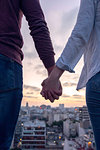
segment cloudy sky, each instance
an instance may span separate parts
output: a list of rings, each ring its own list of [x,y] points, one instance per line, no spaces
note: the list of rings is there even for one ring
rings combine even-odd
[[[79,90],[81,91],[76,91],[76,88],[79,77],[83,64],[83,60],[81,59],[77,66],[75,68],[75,73],[73,74],[66,72],[65,72],[61,78],[61,80],[63,88],[63,94],[60,98],[60,99],[55,101],[53,104],[48,101],[50,100],[45,100],[41,97],[40,93],[41,89],[41,82],[47,77],[47,73],[45,68],[44,68],[42,63],[39,58],[35,49],[33,40],[29,33],[30,33],[26,20],[23,17],[22,29],[22,33],[24,40],[23,53],[24,51],[23,72],[23,80],[24,86],[23,84],[24,89],[23,93],[24,93],[22,104],[23,106],[28,101],[30,106],[31,105],[42,105],[40,104],[52,105],[53,107],[57,106],[62,103],[64,103],[66,107],[75,106],[80,106],[85,105],[85,89]],[[68,37],[69,37],[74,26],[76,21],[80,3],[80,0],[69,0],[71,1],[63,0],[64,1],[58,0],[40,0],[41,6],[45,15],[46,20],[49,28],[51,37],[55,51],[56,54],[55,59],[57,60],[61,53],[64,48],[65,44],[67,43]]]

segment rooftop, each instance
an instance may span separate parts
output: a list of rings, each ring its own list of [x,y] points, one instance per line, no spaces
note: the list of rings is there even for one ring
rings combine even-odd
[[[46,127],[45,122],[43,121],[39,121],[41,120],[36,119],[34,122],[30,121],[24,123],[24,126],[27,127],[35,127],[39,126],[42,127]]]

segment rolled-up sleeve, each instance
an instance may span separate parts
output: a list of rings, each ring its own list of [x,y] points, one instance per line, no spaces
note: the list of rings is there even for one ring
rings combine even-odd
[[[56,65],[63,70],[66,70],[70,72],[76,72],[73,70],[76,65],[80,59],[84,52],[84,48],[88,42],[94,25],[95,12],[95,8],[97,1],[98,0],[81,0],[80,7],[78,15],[76,24],[74,28],[62,53],[58,60],[57,59]]]
[[[40,58],[43,62],[45,67],[48,68],[54,65],[55,63],[54,57],[54,53],[52,43],[51,41],[49,32],[46,21],[45,20],[43,12],[40,5],[39,0],[21,0],[21,9],[26,18],[26,19],[28,22],[30,31],[31,31],[30,33],[33,38],[37,52],[38,52]]]

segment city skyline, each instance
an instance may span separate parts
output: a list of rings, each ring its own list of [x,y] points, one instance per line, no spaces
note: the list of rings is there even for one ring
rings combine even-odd
[[[37,149],[54,150],[73,150],[71,149],[78,150],[95,150],[95,144],[92,127],[91,124],[87,106],[79,107],[75,108],[66,108],[63,104],[59,104],[59,107],[54,108],[50,106],[43,105],[40,107],[35,106],[31,107],[29,107],[28,103],[26,103],[26,107],[22,106],[19,114],[18,121],[16,127],[14,136],[11,147],[12,149],[10,150],[16,150],[17,147],[22,149],[23,150],[31,150],[35,148]]]
[[[25,58],[24,57],[23,66],[24,70],[23,71],[23,78],[24,76],[23,82],[24,86],[22,106],[23,104],[24,106],[27,100],[31,106],[34,105],[40,105],[44,104],[53,106],[53,107],[57,106],[61,103],[64,103],[66,107],[77,106],[81,106],[85,105],[85,90],[83,89],[78,92],[76,89],[77,84],[81,71],[83,64],[83,60],[81,59],[75,69],[75,74],[73,74],[66,72],[64,74],[61,78],[63,89],[63,94],[60,98],[60,99],[51,104],[48,100],[44,100],[40,94],[41,86],[41,82],[47,77],[47,73],[45,68],[44,68],[42,63],[38,57],[38,56],[34,47],[34,44],[32,39],[29,33],[31,31],[29,31],[27,23],[24,17],[22,24],[22,33],[24,41],[24,45],[23,50]],[[79,8],[80,0],[73,0],[69,1],[63,0],[63,2],[59,0],[51,1],[50,0],[44,1],[41,0],[40,2],[49,28],[52,41],[54,48],[55,54],[55,61],[59,57],[70,35],[76,21],[77,16]]]

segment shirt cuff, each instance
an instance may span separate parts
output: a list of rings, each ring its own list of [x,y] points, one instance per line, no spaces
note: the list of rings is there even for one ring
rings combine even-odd
[[[62,61],[61,57],[57,60],[56,65],[57,67],[63,70],[69,71],[70,73],[74,73],[76,72],[72,69],[71,68],[68,64],[64,64]]]
[[[42,61],[44,65],[46,69],[47,67],[47,69],[55,65],[55,60],[53,56],[51,57],[50,57],[46,59],[42,60]]]

